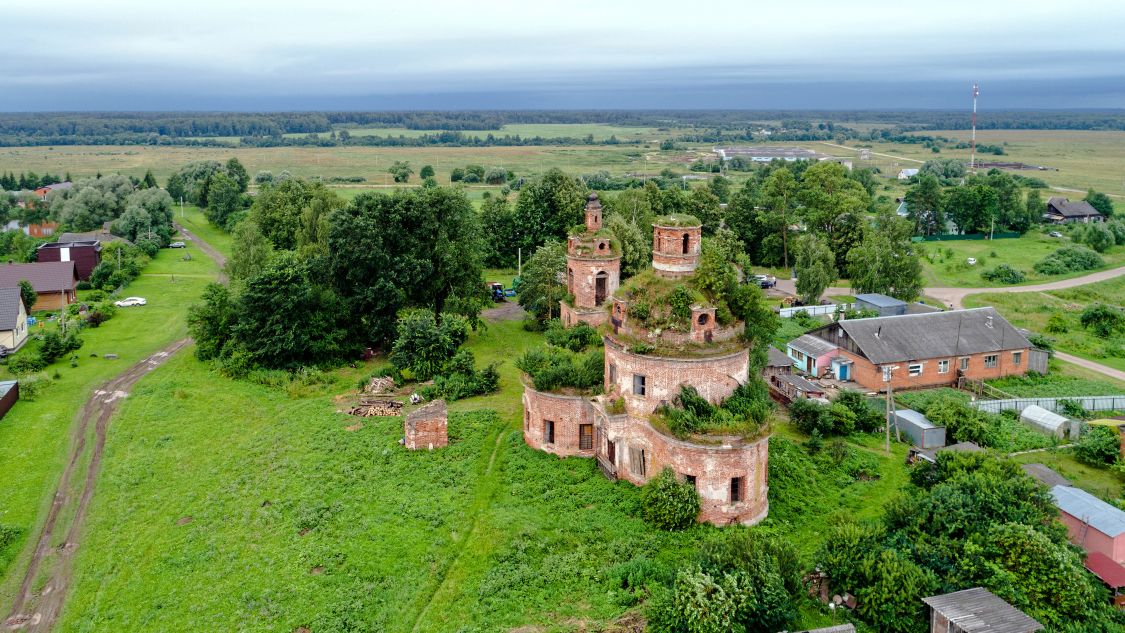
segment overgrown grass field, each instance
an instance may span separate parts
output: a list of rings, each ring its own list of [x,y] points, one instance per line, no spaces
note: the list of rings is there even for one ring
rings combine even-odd
[[[77,352],[77,368],[64,359],[47,368],[45,375],[57,376],[36,400],[21,399],[0,422],[0,524],[18,529],[19,537],[0,553],[0,604],[10,600],[20,578],[22,563],[30,553],[27,548],[29,536],[36,534],[50,504],[54,487],[67,455],[75,415],[94,388],[160,348],[187,335],[184,317],[186,306],[196,300],[206,283],[214,279],[216,270],[212,262],[195,248],[182,250],[164,249],[123,294],[148,298],[148,306],[118,309],[116,316],[98,328],[87,328],[80,333],[84,344]],[[19,354],[35,354],[39,346],[37,341],[30,341]],[[34,336],[55,325],[31,328]],[[160,406],[169,420],[174,419],[174,411]],[[106,353],[119,355],[117,359],[104,359]],[[193,256],[189,262],[182,259],[185,251]]]

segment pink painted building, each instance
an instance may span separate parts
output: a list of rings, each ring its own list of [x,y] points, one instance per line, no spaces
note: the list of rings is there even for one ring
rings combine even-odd
[[[1089,553],[1101,553],[1119,565],[1125,564],[1125,512],[1079,488],[1059,485],[1051,488],[1051,493],[1060,511],[1062,521],[1067,527],[1071,541]]]

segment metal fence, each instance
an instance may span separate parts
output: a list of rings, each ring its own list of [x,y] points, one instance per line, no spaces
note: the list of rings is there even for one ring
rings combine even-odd
[[[804,311],[811,316],[830,314],[834,314],[839,310],[845,310],[852,309],[855,304],[831,304],[827,305],[805,306],[798,307],[781,308],[778,315],[782,318],[790,318],[800,311]]]
[[[1088,411],[1112,411],[1125,410],[1125,395],[1117,395],[1113,396],[1086,396],[1047,398],[1020,398],[1001,400],[978,400],[970,404],[983,412],[998,413],[1004,410],[1017,410],[1021,411],[1028,406],[1036,405],[1053,412],[1058,412],[1060,402],[1066,400],[1076,402],[1084,409]]]

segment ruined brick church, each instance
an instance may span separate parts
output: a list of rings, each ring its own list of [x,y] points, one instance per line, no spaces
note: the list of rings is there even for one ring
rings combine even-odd
[[[676,397],[682,385],[688,385],[713,404],[719,404],[750,378],[749,348],[740,339],[743,323],[726,318],[723,326],[716,319],[716,307],[703,301],[690,305],[690,317],[674,328],[656,326],[644,317],[650,311],[637,278],[654,285],[674,286],[688,283],[699,263],[701,250],[701,222],[688,215],[658,217],[654,223],[652,269],[620,284],[621,252],[610,234],[602,228],[602,206],[593,192],[586,202],[584,232],[569,237],[566,278],[568,297],[561,304],[561,321],[568,327],[584,322],[602,329],[605,355],[604,383],[601,395],[579,395],[537,391],[528,383],[524,393],[524,440],[530,447],[564,457],[576,456],[594,458],[605,476],[641,485],[667,468],[694,485],[701,499],[700,521],[721,525],[734,523],[755,524],[766,517],[768,510],[767,489],[768,436],[694,435],[684,440],[653,423],[653,413]]]

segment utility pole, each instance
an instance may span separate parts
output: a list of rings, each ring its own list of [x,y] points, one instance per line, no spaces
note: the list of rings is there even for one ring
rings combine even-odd
[[[972,120],[971,145],[970,172],[971,174],[975,174],[975,146],[976,136],[977,114],[977,99],[979,95],[979,87],[977,83],[974,83],[972,89],[972,99],[973,103]]]
[[[885,365],[881,367],[883,374],[883,379],[886,384],[885,423],[885,452],[890,453],[890,427],[892,422],[893,410],[892,379],[894,370],[898,368],[897,366]],[[900,439],[898,430],[896,425],[896,438]]]
[[[181,194],[180,198],[181,214],[181,218],[183,221],[184,217],[184,206],[183,197]]]

